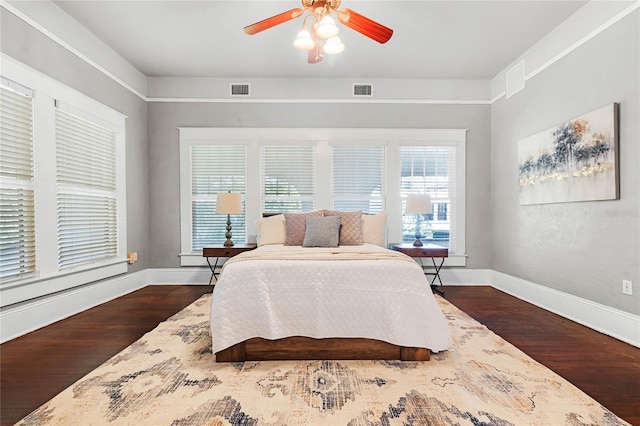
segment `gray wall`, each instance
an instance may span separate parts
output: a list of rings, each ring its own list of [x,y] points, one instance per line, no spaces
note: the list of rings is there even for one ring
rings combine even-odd
[[[127,243],[128,251],[137,251],[139,262],[129,266],[129,273],[149,268],[148,219],[149,212],[148,203],[147,121],[147,103],[133,94],[94,68],[6,10],[2,9],[0,25],[1,31],[1,50],[8,55],[82,93],[126,115],[126,158],[127,198]]]
[[[471,268],[489,268],[491,237],[490,228],[490,106],[474,105],[388,105],[370,104],[336,105],[229,103],[149,103],[149,175],[150,239],[152,267],[178,267],[180,247],[179,170],[179,137],[177,127],[251,127],[346,128],[350,127],[385,128],[467,128],[467,197],[466,201],[467,221],[466,248],[469,255],[467,265]]]
[[[493,242],[492,268],[548,287],[638,315],[640,311],[640,286],[639,265],[640,261],[639,198],[639,81],[640,72],[638,15],[636,11],[528,81],[525,90],[508,99],[503,99],[493,104],[491,109],[492,131],[491,161]],[[519,206],[518,195],[517,141],[612,102],[620,102],[620,200]],[[633,280],[635,287],[633,296],[622,295],[622,279]]]

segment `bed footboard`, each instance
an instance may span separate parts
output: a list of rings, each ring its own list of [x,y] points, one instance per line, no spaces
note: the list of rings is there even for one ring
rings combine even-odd
[[[391,360],[414,361],[428,361],[430,357],[430,350],[425,348],[401,347],[377,340],[357,338],[337,338],[317,339],[299,336],[273,340],[254,338],[242,342],[216,353],[216,362],[232,362],[282,360]]]

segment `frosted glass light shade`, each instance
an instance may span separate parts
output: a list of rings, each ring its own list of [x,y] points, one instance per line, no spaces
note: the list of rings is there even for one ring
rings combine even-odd
[[[334,37],[336,37],[339,33],[339,29],[333,20],[329,15],[325,15],[322,19],[319,24],[315,30],[317,36],[324,39],[328,39]]]
[[[304,28],[298,33],[296,38],[293,43],[294,47],[299,50],[310,50],[315,47],[315,43],[311,37],[309,31]]]
[[[323,52],[329,54],[339,54],[345,50],[345,46],[341,41],[339,37],[332,37],[327,40],[323,48]]]

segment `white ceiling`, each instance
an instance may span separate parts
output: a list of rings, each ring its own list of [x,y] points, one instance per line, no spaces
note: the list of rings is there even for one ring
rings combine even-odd
[[[305,52],[296,51],[291,44],[302,24],[302,17],[249,37],[242,27],[301,5],[298,0],[260,1],[174,1],[112,1],[75,0],[54,2],[144,74],[148,76],[260,78],[346,78],[491,79],[515,59],[583,5],[587,1],[517,1],[443,1],[343,0],[341,8],[349,8],[393,29],[394,34],[390,41],[381,45],[341,25],[340,36],[346,46],[345,53],[326,57],[320,64],[307,64]]]

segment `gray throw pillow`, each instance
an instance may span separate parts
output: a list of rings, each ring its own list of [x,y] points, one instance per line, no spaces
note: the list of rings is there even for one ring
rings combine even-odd
[[[305,247],[337,247],[339,243],[339,239],[341,218],[338,216],[334,216],[330,217],[307,217],[305,234],[302,246]]]
[[[305,233],[306,223],[306,217],[322,217],[322,210],[318,210],[316,211],[301,213],[284,213],[285,221],[285,228],[286,236],[284,245],[289,246],[301,246],[303,242]]]
[[[361,245],[364,243],[363,236],[362,211],[357,211],[347,212],[327,210],[326,209],[322,211],[324,217],[335,216],[341,217],[341,224],[339,245]]]

